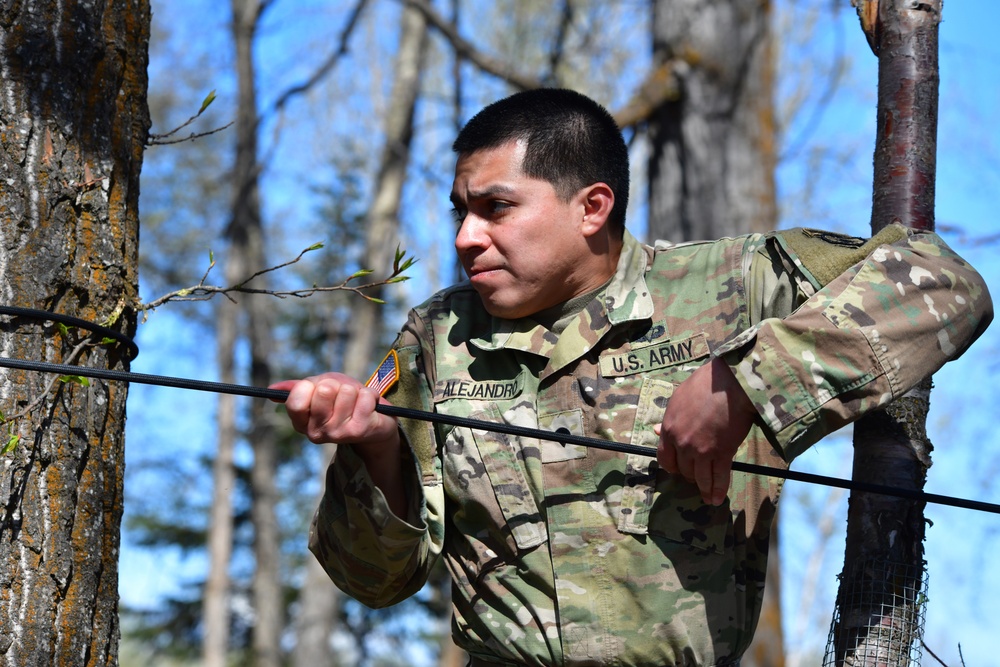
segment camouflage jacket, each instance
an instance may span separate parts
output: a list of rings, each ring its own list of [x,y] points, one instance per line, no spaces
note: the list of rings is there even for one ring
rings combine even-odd
[[[508,321],[491,318],[467,282],[444,290],[413,310],[396,344],[403,376],[388,398],[397,405],[655,447],[654,431],[674,387],[713,356],[727,361],[761,415],[737,455],[737,460],[782,467],[817,439],[896,397],[965,349],[991,320],[990,296],[978,274],[933,234],[917,234],[894,225],[871,241],[802,230],[675,246],[644,247],[628,235],[614,278],[558,336],[531,319]],[[779,479],[736,473],[725,505],[703,505],[695,485],[659,470],[654,458],[401,419],[414,461],[407,463],[410,516],[395,517],[349,447],[342,447],[328,471],[327,490],[314,521],[311,547],[339,587],[371,607],[393,604],[419,590],[437,556],[443,552],[453,580],[453,632],[457,643],[476,657],[528,665],[722,665],[736,661],[750,642],[761,603],[770,528],[781,484]]]

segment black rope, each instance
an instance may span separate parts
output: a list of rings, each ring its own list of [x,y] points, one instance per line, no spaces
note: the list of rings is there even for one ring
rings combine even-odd
[[[6,315],[18,317],[25,317],[38,320],[57,322],[69,326],[81,328],[103,337],[112,339],[128,348],[128,360],[133,360],[139,355],[139,349],[133,339],[122,333],[77,317],[30,308],[0,305],[0,315]]]
[[[284,402],[289,392],[282,390],[172,377],[0,357],[0,366],[35,372],[45,372],[94,378],[260,398]],[[651,457],[655,457],[656,449],[581,436],[423,411],[380,403],[375,410],[388,416],[407,418],[512,435]],[[929,493],[919,490],[871,484],[857,481],[734,461],[732,467],[736,471],[786,479],[862,492],[873,493],[916,501],[1000,514],[1000,505],[996,504]]]

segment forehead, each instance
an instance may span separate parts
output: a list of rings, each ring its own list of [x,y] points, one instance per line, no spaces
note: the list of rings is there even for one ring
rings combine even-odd
[[[459,155],[456,163],[452,194],[452,198],[482,191],[512,188],[515,181],[525,178],[522,172],[521,167],[526,149],[526,143],[520,140],[515,140],[496,147],[483,149]]]

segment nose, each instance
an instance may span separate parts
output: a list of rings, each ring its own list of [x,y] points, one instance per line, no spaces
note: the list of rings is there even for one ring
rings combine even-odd
[[[455,244],[456,250],[460,253],[466,253],[473,250],[486,248],[489,244],[489,238],[485,228],[484,221],[470,212],[466,214],[461,224],[455,240]]]

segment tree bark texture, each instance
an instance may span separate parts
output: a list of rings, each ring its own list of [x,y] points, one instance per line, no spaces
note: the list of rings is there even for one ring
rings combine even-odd
[[[877,128],[873,184],[872,233],[895,221],[920,229],[934,229],[937,109],[938,105],[938,33],[942,1],[912,2],[908,0],[881,0],[865,4],[873,48],[879,57]],[[837,603],[839,612],[833,626],[827,664],[874,665],[910,665],[911,645],[918,639],[922,621],[923,544],[925,524],[923,503],[864,493],[851,493],[845,561]],[[889,406],[860,420],[855,427],[854,479],[868,483],[920,490],[924,487],[932,448],[925,431],[931,384],[930,379]]]
[[[653,66],[671,69],[670,85],[678,87],[677,97],[659,106],[648,121],[651,149],[649,160],[649,236],[676,242],[698,239],[710,239],[775,228],[777,214],[774,178],[776,159],[774,105],[774,62],[770,0],[653,0]]]
[[[139,176],[150,123],[146,101],[150,9],[147,0],[34,1],[0,4],[0,303],[45,309],[111,325],[131,337],[136,323]],[[3,440],[20,435],[19,443],[0,460],[0,663],[6,667],[117,665],[118,655],[118,562],[123,496],[125,405],[128,387],[117,383],[53,383],[43,375],[4,370],[0,372],[0,408],[7,420]],[[125,370],[129,363],[121,347],[84,343],[87,333],[75,329],[63,332],[51,324],[18,317],[0,325],[0,355]]]
[[[395,74],[385,121],[385,140],[366,231],[366,246],[362,264],[376,271],[387,271],[392,265],[400,233],[399,214],[414,129],[414,116],[419,93],[427,41],[426,17],[419,9],[408,6],[402,10],[399,49],[396,57]],[[329,635],[335,627],[336,600],[339,594],[327,575],[314,559],[310,559],[302,592],[298,624],[297,643],[293,656],[296,667],[334,663]],[[383,329],[383,306],[360,298],[353,304],[343,371],[347,375],[365,380],[374,368],[373,357]],[[328,463],[335,451],[335,444],[324,446],[324,463]],[[373,291],[370,296],[381,297],[381,290]]]
[[[653,0],[653,66],[671,73],[656,80],[677,89],[649,116],[649,238],[677,242],[716,238],[774,229],[777,223],[775,172],[776,144],[773,95],[775,71],[770,0]],[[777,529],[772,534],[767,586],[756,636],[743,658],[748,667],[780,667],[784,665]]]

